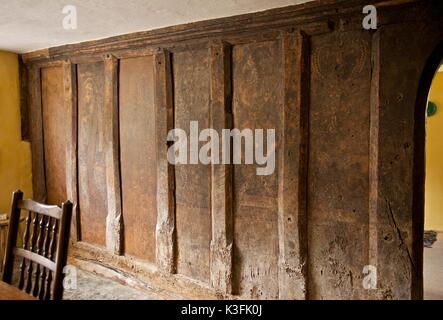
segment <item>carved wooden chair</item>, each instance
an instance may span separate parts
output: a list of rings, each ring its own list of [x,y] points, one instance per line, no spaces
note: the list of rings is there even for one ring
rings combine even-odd
[[[20,264],[18,270],[18,288],[42,300],[61,300],[63,293],[63,269],[67,262],[67,258],[72,210],[72,203],[68,201],[60,206],[54,206],[44,205],[31,200],[23,200],[23,193],[19,190],[13,194],[7,242],[5,252],[4,266],[2,280],[7,283],[12,285],[15,259],[19,260]],[[27,211],[27,216],[25,223],[22,248],[17,247],[17,239],[21,210]]]

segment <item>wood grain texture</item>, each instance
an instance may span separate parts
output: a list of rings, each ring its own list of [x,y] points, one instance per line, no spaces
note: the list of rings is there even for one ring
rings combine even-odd
[[[23,200],[20,200],[16,206],[20,209],[34,212],[38,212],[57,219],[60,219],[61,215],[61,209],[56,205],[46,205],[37,203],[32,200],[27,199]]]
[[[18,190],[13,193],[13,198],[11,206],[10,219],[5,257],[5,266],[2,278],[5,283],[18,285],[18,289],[23,290],[27,293],[44,300],[61,300],[63,291],[63,269],[66,265],[68,252],[69,236],[72,212],[72,204],[68,201],[59,206],[55,205],[49,206],[29,199],[23,200],[23,192]],[[25,231],[22,248],[17,247],[21,210],[27,210],[28,214],[25,223]],[[22,261],[17,269],[18,273],[18,280],[13,282],[14,263],[18,260]]]
[[[177,245],[177,272],[208,283],[210,277],[209,258],[211,235],[211,217],[210,198],[211,182],[210,178],[211,170],[210,166],[201,164],[194,164],[182,165],[175,165],[176,193],[176,223]],[[173,55],[174,85],[174,113],[175,127],[184,129],[189,138],[191,121],[198,121],[199,130],[209,127],[210,93],[210,75],[209,50],[178,52]],[[190,141],[188,141],[189,151],[188,159],[190,159],[191,149]],[[205,142],[200,142],[198,146],[202,146]]]
[[[309,133],[308,212],[309,299],[337,298],[342,299],[362,299],[367,294],[361,283],[363,268],[368,263],[368,215],[369,135],[370,77],[371,69],[370,48],[371,38],[369,33],[361,31],[352,31],[312,37],[310,102]],[[336,49],[331,51],[332,43]]]
[[[279,252],[278,221],[278,158],[277,156],[275,172],[269,175],[256,175],[257,164],[245,164],[235,165],[233,178],[234,188],[234,284],[233,293],[246,298],[261,299],[278,299],[278,258]],[[276,149],[278,153],[281,133],[281,119],[283,107],[283,65],[281,47],[278,41],[271,41],[237,46],[233,47],[232,57],[233,97],[233,111],[234,127],[242,130],[246,128],[253,129],[276,129]]]
[[[51,271],[55,271],[55,263],[51,260],[42,256],[39,255],[33,252],[25,250],[21,248],[14,248],[13,253],[16,256],[22,257],[27,259],[29,261],[35,262],[48,269]]]
[[[279,182],[279,199],[278,206],[279,216],[278,220],[279,230],[279,299],[307,299],[307,234],[306,201],[308,126],[309,90],[309,74],[310,70],[309,59],[309,39],[305,34],[299,32],[295,33],[282,33],[282,45],[284,69],[284,105],[282,113],[282,127],[281,144],[279,154],[280,159],[278,176]]]
[[[37,299],[13,286],[6,283],[0,281],[0,300],[37,300]]]
[[[153,56],[147,56],[120,60],[119,98],[120,102],[120,149],[122,192],[122,205],[124,220],[124,249],[125,254],[155,263],[155,251],[156,245],[155,232],[157,217],[157,155],[154,96],[154,61]]]
[[[434,73],[443,54],[442,49],[443,37],[440,25],[443,19],[429,23],[429,19],[406,25],[394,25],[381,29],[378,36],[380,76],[375,88],[378,92],[378,102],[372,106],[379,112],[373,126],[378,126],[378,169],[377,176],[378,184],[376,208],[377,216],[377,265],[379,286],[376,299],[423,299],[423,246],[424,208],[423,199],[425,171],[424,152],[427,94]],[[428,14],[443,16],[443,3],[439,2],[433,9],[430,5]],[[407,68],[408,77],[398,71],[398,67],[407,61],[417,61]],[[433,70],[427,70],[431,52],[439,55],[433,58]],[[405,41],[394,43],[395,35],[404,32]],[[425,69],[427,78],[422,78]],[[427,84],[424,88],[422,82]]]
[[[9,216],[9,222],[7,236],[7,241],[5,247],[5,254],[3,260],[3,264],[2,281],[10,284],[13,278],[14,266],[13,250],[16,245],[18,236],[19,225],[20,221],[20,214],[21,210],[19,209],[18,205],[23,198],[23,192],[19,190],[13,193],[11,203],[11,208]]]
[[[233,239],[232,202],[232,164],[212,164],[211,169],[211,205],[212,227],[211,247],[210,256],[211,283],[214,288],[219,291],[230,294],[232,291],[232,261]],[[220,133],[225,129],[230,129],[232,125],[232,112],[231,108],[232,98],[231,55],[231,47],[225,43],[219,42],[214,42],[211,47],[211,94],[210,127]],[[218,153],[220,159],[222,155],[220,151],[213,151]]]
[[[29,100],[33,158],[34,194],[42,199],[46,197],[40,69],[61,67],[62,59],[69,58],[65,63],[65,100],[67,117],[79,124],[79,171],[75,173],[75,128],[68,124],[72,150],[67,152],[68,197],[76,197],[68,188],[78,182],[84,240],[74,244],[76,259],[110,270],[130,282],[143,279],[148,284],[189,298],[386,299],[414,299],[422,296],[422,265],[425,98],[417,90],[425,92],[430,87],[420,80],[432,53],[442,41],[443,7],[442,1],[390,0],[320,0],[303,5],[173,27],[49,49],[24,55],[29,72]],[[189,165],[183,170],[167,163],[167,134],[177,123],[187,129],[191,118],[216,127],[257,128],[275,128],[277,135],[277,165],[272,176],[258,176],[252,165],[214,166]],[[106,178],[115,177],[116,157],[112,156],[112,170],[106,165],[107,155],[117,150],[109,141],[115,141],[115,119],[102,113],[105,86],[115,106],[115,85],[121,88],[120,104],[135,108],[131,114],[120,113],[120,128],[122,177],[123,217],[128,216],[126,235],[139,234],[145,245],[126,238],[126,257],[105,250],[105,219],[108,201],[114,201],[118,192],[106,193],[110,183]],[[116,80],[115,73],[104,83],[103,54],[141,66]],[[362,5],[378,4],[378,32],[361,30]],[[148,89],[138,89],[151,75],[144,66],[154,54],[154,103],[152,116],[143,111],[151,93]],[[128,198],[136,195],[152,205],[149,188],[156,188],[156,217],[149,216],[147,211],[138,211]],[[377,290],[366,290],[363,286],[363,268],[369,264],[377,267]],[[68,107],[74,108],[78,81],[79,119]],[[96,208],[89,208],[86,199],[90,195]],[[153,237],[151,223],[155,223],[155,241],[143,237]],[[146,135],[155,128],[155,138],[149,140]],[[155,142],[156,154],[145,147]],[[75,80],[75,64],[79,64],[79,78]],[[137,187],[140,177],[144,177],[143,189]],[[136,150],[146,161],[135,158]],[[174,117],[174,96],[177,109]]]
[[[106,163],[106,146],[107,141],[104,135],[106,126],[104,108],[104,66],[103,62],[98,62],[93,64],[82,64],[77,66],[78,78],[78,170],[79,198],[81,225],[81,237],[83,241],[102,246],[106,246],[106,236],[107,198]]]
[[[41,75],[40,68],[36,67],[31,67],[29,71],[29,84],[28,88],[29,92],[30,129],[31,139],[32,167],[32,172],[33,196],[36,201],[42,202],[46,202],[47,197],[46,190],[46,182],[44,156],[43,133],[42,96],[41,83]]]
[[[156,237],[156,264],[160,271],[166,274],[175,273],[176,269],[175,256],[176,252],[175,239],[175,171],[173,166],[167,161],[167,152],[168,148],[167,137],[169,130],[173,129],[174,123],[173,94],[171,62],[170,54],[167,50],[160,49],[154,54],[155,74],[155,90],[154,88],[155,104],[156,138],[157,150],[157,214]]]
[[[23,60],[20,56],[18,60],[19,62],[19,71],[20,93],[20,104],[21,126],[21,136],[22,140],[26,141],[30,141],[31,137],[30,135],[29,116],[29,103],[28,88],[29,82],[28,78],[29,74],[28,66],[23,63]]]
[[[64,107],[66,114],[66,187],[67,199],[73,203],[73,213],[71,233],[71,240],[76,241],[81,240],[80,219],[78,197],[78,142],[78,116],[77,93],[77,67],[69,61],[65,61],[63,65],[64,100]]]
[[[66,200],[67,196],[66,189],[66,148],[67,140],[66,131],[68,118],[64,105],[63,76],[63,67],[41,68],[42,81],[42,99],[43,121],[44,152],[45,156],[45,171],[47,194],[47,203],[61,203]]]
[[[68,251],[69,245],[69,238],[71,222],[72,214],[72,204],[69,200],[61,205],[62,214],[59,223],[59,234],[57,240],[57,248],[54,255],[55,269],[53,277],[54,277],[52,291],[52,300],[61,300],[63,296],[63,292],[64,288],[63,281],[65,275],[63,270],[67,264]]]
[[[369,136],[370,140],[369,147],[370,147],[369,154],[369,200],[368,223],[369,232],[368,243],[368,261],[369,265],[378,266],[378,240],[379,236],[378,223],[378,208],[380,199],[379,180],[379,140],[380,98],[379,94],[380,72],[380,31],[376,31],[372,37],[371,50],[371,60],[372,68],[371,85],[370,108],[370,121]],[[370,290],[368,293],[368,299],[376,299],[376,290]]]
[[[106,175],[107,212],[106,221],[106,244],[107,250],[117,255],[122,255],[123,237],[123,223],[121,203],[121,192],[120,163],[119,158],[120,154],[119,147],[119,116],[118,93],[118,61],[113,55],[106,55],[104,62],[104,122],[105,126],[104,133],[106,141],[105,149]]]

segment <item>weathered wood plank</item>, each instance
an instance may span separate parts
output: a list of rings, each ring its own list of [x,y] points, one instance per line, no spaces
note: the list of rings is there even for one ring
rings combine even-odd
[[[424,138],[424,112],[415,105],[417,91],[428,90],[417,83],[429,55],[441,40],[441,12],[436,2],[409,0],[382,0],[378,9],[381,27],[375,34],[361,29],[361,5],[380,1],[347,0],[343,1],[323,0],[320,7],[312,2],[313,9],[280,11],[272,16],[262,13],[207,22],[61,47],[29,56],[33,69],[57,67],[63,57],[69,57],[72,64],[79,63],[79,127],[78,188],[85,229],[83,241],[75,245],[94,247],[94,255],[76,253],[86,260],[106,263],[123,276],[142,277],[138,255],[127,250],[128,258],[104,250],[108,191],[106,179],[109,123],[103,112],[103,54],[111,51],[116,58],[148,55],[155,47],[169,48],[158,52],[160,62],[180,56],[180,69],[176,78],[176,63],[156,65],[156,92],[160,102],[155,104],[154,128],[146,120],[154,111],[126,122],[128,128],[132,123],[140,136],[150,129],[156,130],[156,141],[151,141],[160,152],[144,149],[132,167],[130,153],[125,151],[121,158],[127,157],[127,188],[134,195],[139,195],[133,176],[147,164],[164,176],[148,176],[163,184],[154,188],[150,182],[143,185],[161,199],[161,204],[149,204],[163,209],[158,215],[163,221],[154,221],[157,232],[151,245],[156,247],[159,270],[178,273],[160,276],[150,263],[142,263],[151,274],[148,282],[192,296],[199,289],[203,297],[226,297],[231,290],[235,298],[311,298],[315,299],[420,298],[423,221],[423,172],[421,155]],[[172,167],[166,162],[166,134],[178,118],[182,124],[198,116],[203,122],[212,117],[212,125],[226,122],[227,89],[221,85],[229,76],[221,57],[214,57],[215,48],[225,48],[220,39],[232,47],[234,126],[241,128],[277,128],[277,171],[271,176],[257,177],[252,166],[215,166],[211,168],[183,170]],[[303,195],[303,136],[302,105],[309,97],[309,165],[308,194]],[[301,63],[304,50],[299,51],[299,37],[306,40],[300,29],[306,32],[312,43],[311,74],[303,77]],[[366,290],[362,285],[363,267],[368,264],[376,266],[378,273],[377,290]],[[147,215],[125,208],[122,202],[124,219],[131,217],[131,225],[140,219],[139,230],[148,230]],[[188,54],[210,50],[212,77],[192,75],[208,63],[202,55]],[[211,82],[212,112],[198,103]],[[141,145],[127,133],[125,145],[135,149]],[[49,193],[50,186],[47,167],[40,182]],[[170,81],[173,68],[172,82],[181,81],[182,91],[176,96]],[[308,224],[303,219],[303,197],[307,198]],[[230,192],[232,192],[232,226],[228,225]],[[309,251],[308,281],[303,250]],[[131,93],[130,102],[151,93]],[[395,24],[405,19],[420,21],[413,24]],[[314,36],[307,30],[316,26],[321,33]],[[171,100],[174,96],[182,99],[180,108]],[[233,184],[231,191],[227,172],[231,168]],[[204,183],[208,190],[198,189],[196,180]],[[40,158],[52,162],[46,155],[46,144]],[[153,163],[146,153],[164,163]],[[302,93],[309,81],[311,89]],[[230,242],[230,226],[235,239]],[[124,240],[134,245],[134,240],[128,237]],[[373,57],[369,60],[371,40]],[[144,102],[133,109],[145,108]],[[231,263],[232,281],[228,278]],[[145,171],[140,180],[147,180]],[[137,237],[129,228],[124,230]],[[205,179],[210,169],[211,179]]]
[[[423,17],[443,17],[443,3],[430,1],[427,13],[423,12],[419,21],[409,24],[391,25],[378,29],[374,44],[379,47],[378,58],[379,72],[378,83],[374,84],[373,91],[378,90],[374,107],[378,113],[378,135],[378,170],[377,175],[378,191],[377,212],[377,291],[376,299],[423,299],[423,234],[424,222],[425,152],[426,104],[429,87],[442,55],[442,19],[428,18]],[[406,65],[401,73],[399,69]],[[401,33],[402,40],[398,39]]]
[[[31,67],[29,71],[29,93],[30,127],[31,142],[32,162],[32,166],[33,196],[34,200],[39,202],[46,203],[47,196],[44,158],[43,131],[42,107],[41,92],[41,73],[40,68]]]
[[[175,263],[175,218],[174,169],[167,159],[167,152],[168,148],[167,137],[169,130],[173,128],[174,111],[173,109],[171,64],[169,52],[160,48],[155,54],[154,58],[155,68],[155,107],[157,154],[157,214],[156,237],[156,258],[157,266],[162,272],[169,273],[175,273],[176,268]]]
[[[121,185],[120,174],[119,151],[119,117],[118,94],[118,61],[113,55],[107,55],[104,62],[104,113],[106,148],[106,174],[107,196],[107,208],[108,210],[106,220],[106,246],[109,251],[117,255],[122,255],[123,224],[121,206]]]
[[[28,84],[29,86],[28,77],[28,67],[24,64],[21,56],[19,56],[19,71],[20,93],[20,103],[21,125],[21,136],[22,140],[28,141],[30,140],[29,119],[29,109]]]
[[[309,268],[308,294],[310,299],[363,299],[368,294],[360,281],[364,267],[368,262],[369,158],[369,142],[371,65],[370,54],[371,33],[364,30],[348,32],[340,32],[319,36],[311,37],[311,74],[310,79],[308,188],[307,197],[308,209],[307,216]],[[330,47],[338,46],[333,51]]]
[[[369,227],[368,254],[368,264],[376,268],[378,264],[378,239],[379,237],[378,222],[380,194],[379,185],[379,141],[380,109],[380,97],[379,93],[380,75],[380,32],[376,31],[372,38],[371,58],[372,68],[371,82],[370,103],[370,125],[369,132],[370,136],[369,169],[369,210],[368,223]],[[368,290],[368,299],[374,299],[376,291],[372,290]]]
[[[233,243],[232,200],[232,164],[212,164],[211,169],[211,179],[212,191],[211,195],[212,225],[212,233],[210,257],[211,271],[211,284],[215,289],[224,293],[230,294],[232,290],[232,257]],[[212,43],[211,50],[211,113],[210,127],[220,133],[225,129],[230,129],[232,125],[232,120],[231,99],[232,95],[231,70],[231,47],[221,42]]]
[[[196,143],[189,143],[189,147],[186,152],[189,157],[189,164],[175,164],[175,211],[177,254],[176,253],[177,273],[208,283],[210,282],[210,253],[211,231],[211,166],[200,163],[194,156],[199,152],[198,148],[204,145],[203,140]],[[210,123],[210,62],[208,49],[199,49],[180,52],[172,54],[174,89],[174,123],[175,127],[183,130],[191,137],[190,123],[198,124],[198,131],[209,127]]]
[[[284,69],[284,104],[282,116],[282,139],[279,154],[279,198],[278,202],[279,248],[279,299],[307,299],[307,242],[306,195],[307,161],[308,110],[309,106],[309,38],[301,32],[296,33],[282,33],[282,45]]]
[[[41,69],[41,76],[43,132],[45,167],[45,172],[47,195],[47,202],[51,204],[59,204],[66,201],[66,135],[67,115],[63,107],[64,103],[63,74],[63,68],[61,67],[50,67]]]
[[[152,55],[142,57],[121,59],[119,69],[119,87],[120,149],[122,206],[124,221],[124,253],[155,264],[155,248],[156,244],[155,233],[157,217],[157,157],[155,135],[156,124],[155,119],[154,90],[154,59]]]
[[[81,230],[82,241],[105,247],[106,243],[107,192],[106,162],[107,142],[105,134],[106,128],[106,120],[104,109],[104,66],[103,61],[91,64],[77,64],[78,90],[78,182]]]
[[[278,282],[279,266],[278,205],[278,178],[279,162],[275,161],[275,167],[270,167],[270,174],[262,175],[257,175],[257,169],[265,167],[257,163],[247,164],[243,162],[234,166],[233,181],[234,199],[233,203],[234,233],[233,268],[233,293],[245,298],[260,299],[278,299],[279,281]],[[263,142],[265,146],[262,151],[267,155],[267,130],[275,130],[275,149],[278,153],[281,133],[281,116],[284,104],[283,65],[280,41],[276,40],[235,46],[232,49],[232,70],[233,92],[232,106],[234,127],[240,130],[247,129],[253,130],[262,128],[264,133]]]
[[[77,169],[78,129],[77,87],[77,73],[76,66],[69,61],[66,61],[63,66],[64,98],[64,109],[67,115],[66,134],[66,189],[67,197],[73,204],[73,215],[71,231],[71,239],[79,241],[81,240],[80,221],[78,199],[78,173]]]

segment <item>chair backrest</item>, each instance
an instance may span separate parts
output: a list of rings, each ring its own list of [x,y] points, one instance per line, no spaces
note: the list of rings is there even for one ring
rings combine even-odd
[[[14,263],[17,258],[21,262],[18,270],[18,288],[42,300],[61,300],[63,293],[63,268],[66,266],[72,213],[72,203],[68,201],[60,206],[52,206],[41,204],[31,200],[23,200],[23,193],[19,190],[13,193],[7,242],[6,247],[2,280],[7,283],[12,284],[14,269]],[[27,211],[27,216],[25,223],[22,248],[17,247],[17,239],[21,210]]]

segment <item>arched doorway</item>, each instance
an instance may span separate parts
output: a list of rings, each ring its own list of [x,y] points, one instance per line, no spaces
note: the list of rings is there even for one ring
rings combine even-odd
[[[414,233],[416,237],[414,241],[415,250],[420,253],[420,260],[423,273],[422,283],[416,283],[415,286],[422,286],[424,299],[443,299],[443,139],[443,42],[434,51],[428,60],[421,79],[418,94],[415,122],[415,142],[416,147],[414,159],[414,176],[415,182],[414,189]]]
[[[441,64],[434,76],[429,93],[428,98],[426,117],[426,165],[425,198],[424,241],[424,263],[423,267],[424,285],[424,299],[443,299],[443,190],[443,139],[443,115],[442,111],[443,107],[443,68]]]

